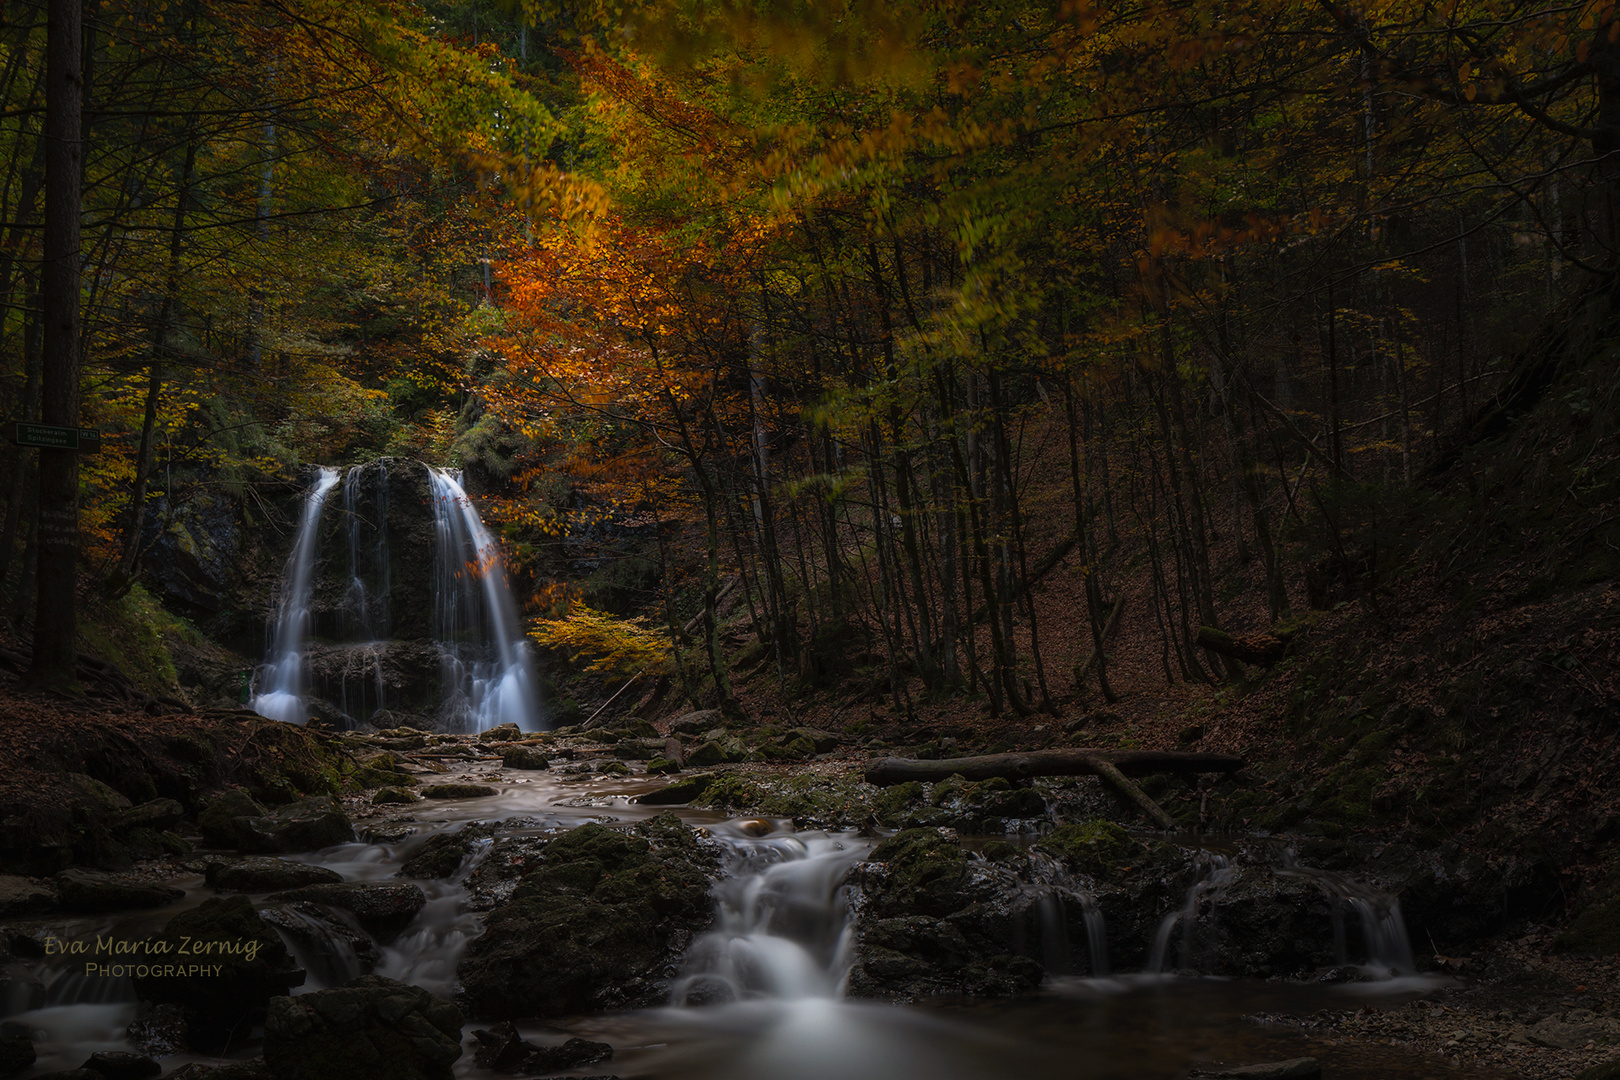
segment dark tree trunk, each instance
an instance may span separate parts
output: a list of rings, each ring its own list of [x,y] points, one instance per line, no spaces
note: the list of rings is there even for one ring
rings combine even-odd
[[[81,123],[81,0],[51,0],[48,18],[45,228],[42,280],[44,334],[43,423],[77,428],[79,421],[79,371],[80,211],[82,164]],[[40,458],[37,600],[32,661],[26,680],[35,687],[75,688],[78,491],[78,461],[74,450],[41,449]]]

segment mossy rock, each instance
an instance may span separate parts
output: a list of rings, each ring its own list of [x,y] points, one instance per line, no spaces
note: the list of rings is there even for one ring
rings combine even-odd
[[[377,805],[399,805],[410,804],[418,801],[420,797],[414,793],[403,788],[393,787],[383,787],[374,792],[372,796],[372,804]]]
[[[646,805],[676,805],[690,803],[701,797],[714,782],[719,778],[719,774],[708,773],[691,776],[673,783],[664,788],[638,796],[634,801]]]
[[[754,809],[759,805],[765,794],[761,786],[737,774],[725,774],[706,787],[701,797],[701,804],[718,808],[735,810]]]
[[[492,1018],[543,1017],[660,1000],[667,991],[661,981],[679,946],[711,919],[709,884],[694,835],[668,812],[636,833],[615,830],[590,822],[547,844],[540,865],[521,880],[509,902],[489,914],[483,934],[469,944],[458,970],[466,996],[478,1015]]]
[[[498,789],[485,785],[469,783],[444,783],[425,786],[421,793],[425,798],[447,800],[482,798],[498,795]]]
[[[649,776],[667,775],[681,772],[681,765],[676,761],[663,757],[656,757],[647,763],[646,771]]]
[[[880,823],[887,825],[896,825],[905,820],[909,810],[923,802],[929,790],[919,781],[909,781],[881,790],[873,801],[874,812]]]
[[[967,879],[966,857],[959,844],[936,829],[917,828],[903,831],[883,841],[867,857],[868,862],[885,864],[887,868],[882,904],[887,913],[945,916],[964,906],[966,902],[961,894]]]
[[[512,746],[503,749],[500,754],[503,768],[515,770],[540,771],[549,770],[549,758],[545,751],[536,747],[526,746]]]
[[[1106,880],[1119,875],[1139,856],[1140,846],[1120,825],[1101,819],[1092,819],[1081,823],[1060,825],[1038,842],[1036,847],[1065,861],[1071,869],[1099,880]]]
[[[452,1064],[461,1056],[462,1013],[453,1005],[420,988],[378,976],[362,976],[333,989],[275,1000],[268,1011],[264,1039],[265,1060],[280,1080],[453,1080]]]

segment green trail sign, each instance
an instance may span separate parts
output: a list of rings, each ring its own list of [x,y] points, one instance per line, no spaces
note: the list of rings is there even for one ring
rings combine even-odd
[[[100,451],[100,431],[96,429],[13,422],[7,426],[11,441],[18,446],[73,450],[83,453],[95,453]]]

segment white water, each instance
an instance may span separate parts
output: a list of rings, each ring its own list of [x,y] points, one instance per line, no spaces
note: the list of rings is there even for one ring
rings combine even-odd
[[[715,887],[717,910],[715,929],[694,941],[683,972],[671,990],[671,1002],[676,1005],[768,999],[840,998],[853,958],[853,923],[849,894],[842,882],[848,870],[871,846],[853,837],[806,833],[751,841],[733,840],[731,873]]]
[[[1339,900],[1357,914],[1363,933],[1366,961],[1362,968],[1363,974],[1378,979],[1411,977],[1417,972],[1398,897],[1341,874],[1300,864],[1292,849],[1283,849],[1278,854],[1279,864],[1275,871],[1278,876],[1299,878],[1311,881]],[[1344,938],[1341,913],[1335,912],[1335,925],[1338,960],[1342,965],[1350,961]]]
[[[1164,917],[1157,931],[1146,969],[1148,973],[1158,974],[1164,972],[1170,940],[1178,923],[1184,923],[1184,931],[1181,967],[1190,966],[1194,930],[1199,908],[1204,901],[1217,899],[1231,883],[1237,874],[1225,856],[1207,852],[1199,852],[1196,861],[1200,876],[1189,889],[1182,907]]]
[[[510,721],[525,731],[541,730],[545,725],[531,663],[496,542],[482,522],[455,475],[446,470],[430,469],[438,549],[434,636],[441,656],[444,699],[440,717],[450,731],[479,732]]]
[[[257,685],[263,688],[251,699],[250,707],[261,715],[282,721],[303,724],[307,719],[305,689],[304,645],[310,629],[310,595],[320,516],[328,495],[340,478],[337,469],[322,466],[316,484],[306,498],[303,516],[284,578],[276,622],[266,663],[260,670]]]

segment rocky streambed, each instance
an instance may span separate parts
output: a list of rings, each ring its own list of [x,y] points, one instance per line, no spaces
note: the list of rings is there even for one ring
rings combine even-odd
[[[0,1074],[280,1080],[510,1075],[789,1076],[1171,1076],[1311,1058],[1328,1077],[1572,1075],[1620,1054],[1611,962],[1551,956],[1561,939],[1538,927],[1491,948],[1456,949],[1475,927],[1510,920],[1516,869],[1387,844],[1138,834],[1109,819],[1118,813],[1086,780],[916,784],[878,791],[849,776],[813,731],[782,733],[768,755],[697,717],[667,730],[564,731],[534,737],[499,728],[476,738],[398,729],[331,739],[329,753],[346,758],[335,795],[300,796],[266,774],[244,786],[136,800],[86,773],[76,775],[64,866],[16,834],[0,888]],[[1408,921],[1424,945],[1421,964],[1394,928]]]

